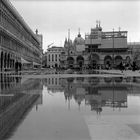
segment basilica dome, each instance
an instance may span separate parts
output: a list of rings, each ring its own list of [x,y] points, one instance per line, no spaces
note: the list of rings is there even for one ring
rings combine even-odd
[[[76,38],[75,37],[74,44],[77,45],[84,45],[85,44],[85,40],[82,38],[80,32]]]

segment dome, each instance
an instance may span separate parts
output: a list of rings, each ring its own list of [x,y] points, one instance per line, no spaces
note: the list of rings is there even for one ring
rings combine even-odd
[[[84,45],[85,44],[85,40],[82,38],[80,32],[76,38],[75,37],[74,44],[77,45]]]

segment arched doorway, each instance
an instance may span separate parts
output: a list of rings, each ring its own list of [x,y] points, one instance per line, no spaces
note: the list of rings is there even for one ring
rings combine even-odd
[[[58,68],[58,64],[56,62],[55,64],[55,68]]]
[[[5,53],[4,58],[4,69],[8,68],[7,67],[7,53]]]
[[[3,52],[1,52],[1,63],[0,61],[1,65],[1,71],[3,68]]]
[[[15,71],[17,72],[19,68],[19,63],[17,59],[15,62]]]
[[[100,83],[100,79],[97,77],[91,77],[88,79],[88,83],[93,86],[98,85]]]
[[[104,60],[104,64],[106,68],[107,68],[111,67],[112,63],[112,57],[108,55],[109,56],[105,56]]]
[[[99,61],[99,56],[96,54],[91,54],[89,57],[89,67],[95,69],[98,67]]]
[[[128,57],[127,55],[126,59],[126,63],[130,63],[131,60],[129,55]]]
[[[7,63],[7,68],[10,68],[10,54],[8,54]]]
[[[113,78],[105,77],[104,79],[105,83],[111,83],[112,79]]]
[[[115,59],[115,64],[116,66],[120,64],[122,61],[123,60],[121,56],[116,56]]]
[[[10,55],[10,68],[12,68],[12,55]]]
[[[78,56],[77,59],[77,63],[79,68],[83,68],[82,67],[84,63],[84,58],[82,56]]]
[[[121,83],[123,80],[123,78],[121,77],[116,77],[114,78],[116,83]]]
[[[68,57],[67,60],[68,68],[73,68],[74,66],[74,58],[72,57]]]

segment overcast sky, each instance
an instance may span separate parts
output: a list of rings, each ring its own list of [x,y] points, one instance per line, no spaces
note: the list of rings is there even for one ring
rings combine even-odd
[[[135,1],[121,0],[117,1],[113,0],[114,1],[108,0],[98,0],[100,1],[92,0],[70,1],[60,0],[33,0],[10,0],[14,6],[32,30],[35,31],[36,27],[39,31],[39,33],[43,34],[43,47],[46,51],[48,44],[50,44],[54,41],[54,45],[63,46],[65,38],[68,33],[69,27],[71,31],[71,39],[73,39],[77,36],[78,32],[78,28],[80,28],[82,37],[84,37],[85,33],[89,33],[91,28],[95,27],[96,23],[96,20],[100,20],[103,31],[112,31],[113,27],[116,31],[120,26],[122,30],[128,30],[128,41],[134,42],[140,42],[140,0]]]

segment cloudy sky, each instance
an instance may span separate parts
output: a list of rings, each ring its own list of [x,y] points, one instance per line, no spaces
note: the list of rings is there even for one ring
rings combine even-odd
[[[113,0],[76,0],[39,0],[10,0],[11,2],[33,31],[37,28],[42,35],[43,33],[43,47],[45,51],[48,45],[54,42],[54,45],[59,46],[63,46],[65,38],[68,33],[69,28],[71,32],[71,39],[73,39],[77,36],[79,27],[81,32],[82,37],[84,37],[85,33],[89,33],[91,28],[94,28],[96,24],[96,20],[100,20],[103,31],[112,31],[113,27],[117,31],[121,26],[121,30],[128,30],[128,41],[134,42],[140,42],[140,0],[121,0],[117,1]]]

